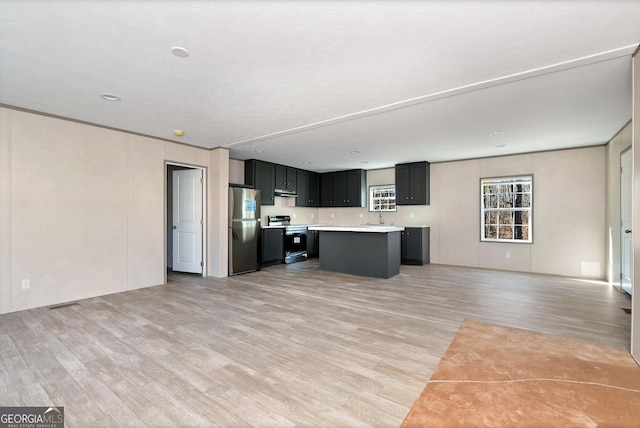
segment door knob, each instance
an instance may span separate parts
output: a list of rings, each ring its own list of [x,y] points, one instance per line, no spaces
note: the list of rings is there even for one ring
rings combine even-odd
[[[628,233],[632,233],[632,230],[627,229],[626,231],[625,229],[625,233],[630,234]]]
[[[177,227],[178,226],[174,225],[173,224],[172,229],[177,229]]]

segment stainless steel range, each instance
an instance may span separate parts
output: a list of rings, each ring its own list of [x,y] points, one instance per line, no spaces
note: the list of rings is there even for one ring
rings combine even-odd
[[[285,255],[284,259],[286,264],[302,261],[306,261],[308,257],[307,252],[307,225],[291,225],[290,220],[290,216],[286,215],[268,216],[268,225],[273,226],[284,226],[285,228],[284,247]]]

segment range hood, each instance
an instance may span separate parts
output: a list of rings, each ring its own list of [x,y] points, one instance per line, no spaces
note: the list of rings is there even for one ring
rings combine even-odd
[[[294,197],[294,198],[298,196],[295,190],[277,189],[275,189],[274,192],[275,196],[288,197]]]

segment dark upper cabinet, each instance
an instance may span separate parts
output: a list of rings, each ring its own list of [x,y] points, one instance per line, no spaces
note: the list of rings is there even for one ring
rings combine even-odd
[[[321,174],[320,181],[320,201],[322,207],[366,207],[366,171],[360,169],[356,170],[340,171]]]
[[[353,207],[367,207],[367,194],[366,171],[361,169],[348,171],[346,173],[346,197],[347,195],[346,206]]]
[[[310,171],[297,169],[297,193],[296,206],[311,207],[316,207],[320,206],[320,181],[319,174]]]
[[[256,189],[261,191],[261,205],[274,205],[275,175],[275,164],[270,163],[257,160],[245,160],[245,184],[253,187]]]
[[[347,190],[346,171],[339,171],[333,173],[333,192],[334,206],[344,207],[347,206]]]
[[[323,207],[329,207],[336,206],[335,203],[333,193],[334,195],[333,182],[333,173],[325,173],[320,175],[320,205]]]
[[[430,175],[430,164],[425,161],[421,162],[408,163],[400,164],[396,164],[395,168],[396,202],[397,205],[429,205],[430,201],[430,185],[429,181]]]
[[[296,192],[297,186],[297,168],[289,167],[281,165],[275,165],[275,188],[279,190],[283,190],[287,191]]]
[[[319,174],[314,172],[252,159],[245,161],[245,184],[261,191],[261,205],[274,205],[276,189],[297,194],[296,206],[313,207],[366,207],[367,200],[366,171],[361,169],[334,172]]]
[[[401,261],[403,264],[422,265],[426,264],[430,262],[430,228],[410,227],[406,227],[404,231],[401,232]]]
[[[316,207],[320,207],[320,175],[312,171],[310,174],[309,197],[310,196],[309,206]]]
[[[261,233],[261,264],[267,264],[284,263],[284,240],[285,228],[262,228]]]

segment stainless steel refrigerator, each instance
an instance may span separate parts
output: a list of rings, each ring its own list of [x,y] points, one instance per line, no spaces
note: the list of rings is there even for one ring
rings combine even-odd
[[[244,273],[254,271],[258,269],[258,247],[260,231],[260,191],[241,187],[229,187],[229,275]]]

